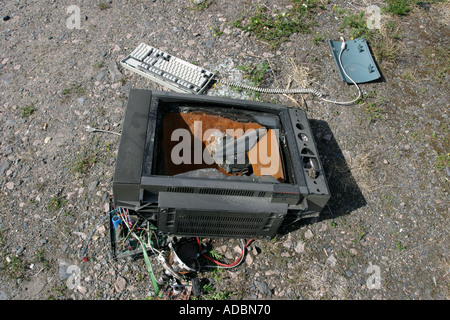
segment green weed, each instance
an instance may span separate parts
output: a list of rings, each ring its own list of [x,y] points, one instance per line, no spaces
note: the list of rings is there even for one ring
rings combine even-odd
[[[187,5],[187,8],[194,10],[199,11],[206,9],[210,6],[211,2],[211,0],[207,0],[197,3],[194,2],[194,0],[189,0],[190,4]]]
[[[267,7],[261,6],[256,9],[253,15],[245,21],[240,20],[236,20],[233,25],[242,30],[252,32],[257,38],[266,43],[273,49],[289,39],[292,34],[300,32],[303,33],[310,33],[314,22],[313,18],[317,8],[318,0],[307,0],[303,1],[299,0],[293,0],[293,8],[285,12],[281,12],[275,11],[274,13],[268,12]]]
[[[19,257],[14,256],[16,255],[11,255],[3,257],[2,254],[2,262],[0,265],[0,273],[3,277],[16,280],[21,279],[26,279],[26,272],[28,268],[26,262]]]
[[[225,300],[232,296],[233,294],[232,292],[228,291],[216,291],[215,287],[211,284],[209,283],[205,283],[207,284],[202,285],[201,289],[204,294],[202,294],[202,299],[207,300]]]
[[[371,46],[374,52],[375,58],[380,61],[396,62],[399,54],[399,48],[397,42],[400,38],[400,36],[397,25],[393,22],[389,21],[380,29],[370,29],[367,25],[367,18],[364,11],[358,13],[350,14],[346,11],[342,11],[340,14],[342,18],[342,23],[338,30],[342,32],[348,29],[349,34],[351,38],[364,38]]]
[[[84,174],[85,173],[97,162],[95,155],[91,154],[87,154],[78,158],[75,162],[71,169],[73,172],[78,173]]]
[[[82,86],[78,84],[70,83],[68,87],[63,89],[62,91],[62,95],[67,96],[73,94],[77,96],[81,96],[85,94],[85,90]]]
[[[402,251],[406,249],[406,248],[402,243],[401,241],[397,241],[396,244],[396,248],[400,251]]]
[[[269,67],[267,62],[265,61],[260,65],[252,65],[254,64],[243,65],[237,66],[237,69],[243,71],[244,73],[244,78],[250,80],[253,84],[257,86],[258,85],[263,81],[265,72],[267,71]]]
[[[313,40],[312,40],[315,45],[319,44],[319,43],[324,41],[324,36],[320,34],[316,34],[313,38]]]
[[[379,120],[383,119],[383,111],[379,106],[378,108],[374,102],[369,102],[371,103],[367,103],[364,107],[364,113],[366,114],[368,122],[371,123],[375,122]]]
[[[384,1],[387,5],[388,6],[384,8],[384,11],[390,13],[394,15],[407,15],[411,10],[412,12],[412,5],[416,2],[412,0],[384,0]]]
[[[102,10],[106,10],[112,7],[111,6],[111,5],[106,3],[100,2],[102,3],[98,3],[98,9],[104,11]]]
[[[104,61],[100,61],[98,62],[93,64],[93,67],[98,68],[102,68],[104,65],[105,64]]]
[[[53,212],[58,211],[66,202],[66,200],[60,195],[56,195],[58,196],[53,196],[49,201],[47,205],[47,207],[48,211]]]
[[[35,109],[33,106],[29,106],[22,108],[22,110],[21,117],[25,119],[29,117],[34,113]]]
[[[443,170],[448,166],[450,165],[450,153],[446,153],[448,154],[441,154],[437,156],[435,166],[437,170]]]

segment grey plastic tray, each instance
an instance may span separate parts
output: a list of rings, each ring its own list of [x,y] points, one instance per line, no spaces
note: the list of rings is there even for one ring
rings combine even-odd
[[[360,38],[348,41],[346,41],[346,47],[343,52],[341,57],[341,61],[346,73],[357,83],[361,83],[370,82],[379,79],[381,75],[373,59],[365,39]],[[344,73],[339,63],[339,56],[342,42],[338,41],[328,40],[332,54],[342,80],[348,83],[353,83]]]

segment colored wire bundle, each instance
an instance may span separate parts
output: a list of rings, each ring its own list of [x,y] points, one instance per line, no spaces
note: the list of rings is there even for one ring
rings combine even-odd
[[[242,244],[242,250],[240,256],[233,262],[229,264],[226,264],[216,260],[210,257],[205,253],[204,252],[203,257],[212,262],[217,266],[203,266],[206,267],[210,267],[229,268],[233,268],[237,266],[243,261],[246,248],[248,247],[253,240],[252,238],[245,243]],[[197,236],[197,243],[198,243],[200,247],[200,251],[203,251],[203,249],[199,238]]]
[[[94,233],[98,226],[105,218],[109,217],[111,213],[115,212],[118,209],[114,209],[106,214],[103,218],[98,221],[98,222],[92,230],[90,235],[85,246],[82,251],[81,256],[80,258],[85,262],[87,261],[86,252],[91,239]]]

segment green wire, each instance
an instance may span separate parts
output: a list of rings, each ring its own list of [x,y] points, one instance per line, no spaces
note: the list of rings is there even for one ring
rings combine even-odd
[[[147,251],[145,244],[139,236],[138,238],[142,247],[144,259],[149,273],[151,278],[152,282],[156,295],[159,295],[159,288],[154,275],[150,261],[148,256]]]

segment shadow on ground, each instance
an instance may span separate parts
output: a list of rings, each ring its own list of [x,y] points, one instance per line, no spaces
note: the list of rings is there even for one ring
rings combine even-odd
[[[283,236],[304,226],[328,219],[334,219],[340,216],[350,214],[360,208],[365,206],[367,203],[358,185],[352,175],[351,171],[339,146],[327,122],[320,120],[310,119],[311,129],[315,136],[315,140],[327,180],[331,196],[327,204],[318,218],[310,218],[301,220],[279,230],[279,236]]]

